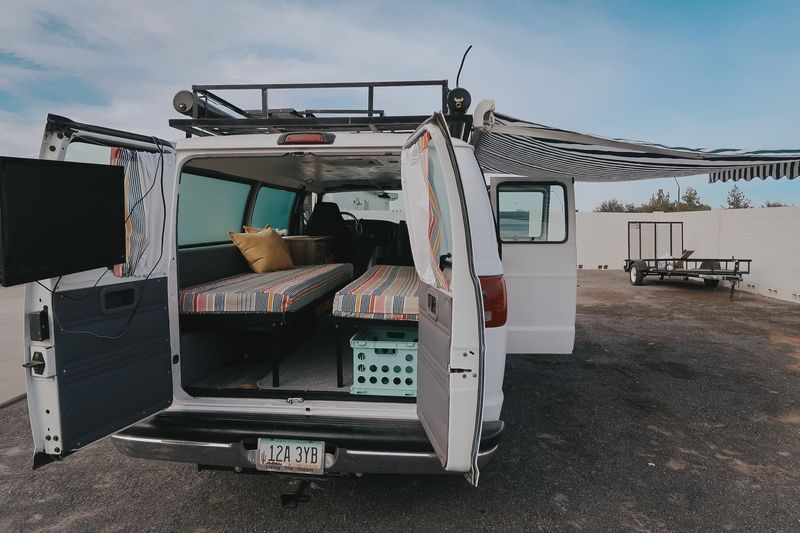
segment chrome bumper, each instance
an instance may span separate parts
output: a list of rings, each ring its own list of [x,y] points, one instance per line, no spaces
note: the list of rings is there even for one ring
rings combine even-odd
[[[184,462],[209,466],[227,467],[237,469],[255,469],[257,451],[245,449],[241,442],[235,443],[218,443],[162,439],[122,435],[113,435],[112,441],[116,448],[124,454],[137,458]],[[325,453],[325,474],[447,474],[435,453],[417,452],[356,450],[337,448],[335,453]],[[481,468],[489,463],[497,449],[496,445],[479,453],[478,463]]]

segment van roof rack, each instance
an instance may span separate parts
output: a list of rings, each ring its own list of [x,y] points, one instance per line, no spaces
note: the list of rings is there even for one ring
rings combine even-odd
[[[448,113],[448,103],[449,85],[448,80],[410,80],[401,81],[321,83],[239,84],[235,85],[193,85],[191,90],[179,91],[173,99],[173,108],[190,118],[170,119],[169,126],[185,132],[187,137],[196,136],[244,134],[251,133],[278,133],[307,130],[322,131],[356,131],[407,132],[414,131],[429,115],[388,116],[383,109],[374,109],[374,93],[376,88],[435,86],[441,87],[441,109],[446,118],[452,134],[461,137],[468,136],[472,115]],[[367,88],[367,106],[363,109],[333,109],[327,108],[298,110],[291,108],[269,108],[270,91],[308,89],[335,89],[339,88]],[[261,105],[259,109],[245,109],[234,104],[214,91],[247,91],[259,93]]]

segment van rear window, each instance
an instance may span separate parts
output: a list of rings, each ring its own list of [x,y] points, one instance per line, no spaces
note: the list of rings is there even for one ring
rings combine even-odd
[[[230,242],[228,231],[241,232],[247,201],[251,186],[245,183],[219,179],[188,173],[182,173],[179,189],[178,219],[177,236],[179,245],[206,244],[220,242]]]
[[[269,225],[276,229],[288,229],[292,208],[294,204],[297,193],[294,191],[290,191],[266,186],[262,186],[259,190],[253,211],[251,225],[255,227],[264,227]]]

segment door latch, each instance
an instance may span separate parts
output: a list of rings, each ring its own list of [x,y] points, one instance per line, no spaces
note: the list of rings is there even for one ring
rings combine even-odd
[[[44,372],[46,364],[45,361],[44,356],[42,352],[37,351],[33,353],[30,361],[23,364],[22,366],[25,368],[30,368],[37,375],[42,375]]]

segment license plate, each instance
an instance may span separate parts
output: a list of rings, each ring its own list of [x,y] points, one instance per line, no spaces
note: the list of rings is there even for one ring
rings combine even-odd
[[[324,470],[324,441],[316,441],[282,439],[258,438],[258,454],[256,468],[260,470],[309,474],[322,474]]]

